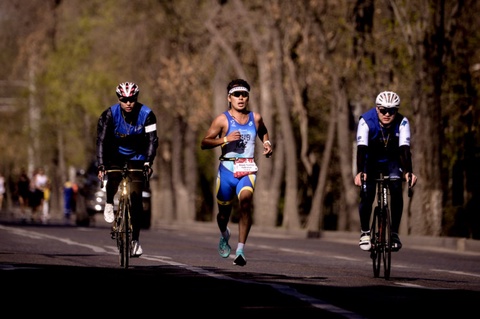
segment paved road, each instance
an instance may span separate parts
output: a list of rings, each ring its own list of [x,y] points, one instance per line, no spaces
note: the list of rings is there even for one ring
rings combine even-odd
[[[404,318],[417,308],[427,309],[430,316],[443,316],[448,309],[455,309],[458,316],[475,311],[480,295],[479,251],[476,241],[462,239],[438,238],[402,237],[405,249],[394,256],[392,281],[372,277],[369,257],[356,246],[358,234],[339,232],[322,232],[319,239],[309,240],[306,232],[287,232],[282,230],[254,227],[248,244],[247,267],[232,266],[232,258],[222,259],[216,254],[215,247],[219,235],[213,223],[196,223],[185,225],[162,225],[142,233],[142,242],[145,252],[141,258],[132,260],[132,267],[126,271],[118,267],[118,259],[112,241],[108,236],[108,225],[99,219],[94,227],[85,228],[52,223],[48,225],[21,224],[3,220],[0,224],[0,281],[2,285],[2,302],[14,310],[15,315],[49,315],[55,317],[70,315],[156,315],[169,317],[173,315],[240,318],[264,316],[286,318],[296,316],[302,318],[384,318],[387,311],[389,318]],[[379,311],[371,305],[379,306]]]

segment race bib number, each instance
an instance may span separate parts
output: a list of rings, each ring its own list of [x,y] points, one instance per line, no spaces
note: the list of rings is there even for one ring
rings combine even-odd
[[[253,158],[239,158],[234,161],[234,177],[238,178],[254,173],[258,171],[258,168]]]

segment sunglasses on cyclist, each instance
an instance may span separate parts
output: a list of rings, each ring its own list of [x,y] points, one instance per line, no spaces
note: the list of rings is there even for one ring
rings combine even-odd
[[[244,97],[248,97],[249,95],[250,94],[246,91],[236,91],[230,94],[233,95],[233,96],[238,98],[238,97],[242,96]]]
[[[383,115],[386,115],[388,113],[389,115],[393,115],[397,113],[398,109],[396,108],[382,108],[378,107],[379,112]]]
[[[124,103],[130,102],[131,103],[136,102],[137,100],[137,98],[135,97],[120,97],[119,100]]]

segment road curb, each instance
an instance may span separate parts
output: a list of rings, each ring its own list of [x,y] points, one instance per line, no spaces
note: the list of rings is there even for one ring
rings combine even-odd
[[[428,236],[406,235],[400,234],[401,239],[404,246],[420,249],[443,249],[452,251],[480,253],[480,240],[461,237],[438,237]],[[352,242],[354,244],[358,241],[359,233],[355,232],[324,230],[326,231],[309,231],[304,229],[294,230],[278,227],[273,227],[257,226],[253,225],[252,230],[256,236],[303,238],[315,240],[336,240]],[[193,228],[203,230],[207,232],[218,232],[217,224],[214,222],[199,222],[199,221],[180,223],[181,222],[163,222],[153,221],[150,230],[174,229],[172,230]],[[3,212],[0,216],[0,222],[10,224],[21,223],[13,219],[11,214]],[[109,226],[100,215],[95,224],[96,227]],[[58,224],[59,226],[64,225],[64,221],[51,219],[48,224],[50,226]],[[235,224],[231,223],[229,227],[236,227]],[[37,226],[42,224],[34,224]]]
[[[420,249],[443,249],[461,252],[471,252],[480,253],[480,240],[458,237],[441,237],[405,235],[399,234],[404,246]],[[314,232],[303,229],[299,230],[293,230],[277,227],[266,227],[253,225],[252,230],[256,236],[265,236],[284,237],[318,239],[349,241],[356,244],[359,238],[359,233],[355,232],[339,231],[320,231]],[[208,231],[219,231],[215,222],[197,222],[179,223],[175,222],[173,223],[156,223],[152,229],[172,228],[175,229],[187,229],[191,227]]]

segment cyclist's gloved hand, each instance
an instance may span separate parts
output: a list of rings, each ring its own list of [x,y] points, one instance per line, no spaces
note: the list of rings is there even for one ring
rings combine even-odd
[[[366,174],[362,172],[358,174],[360,175],[361,190],[361,196],[364,197],[367,195],[367,189],[366,178]]]
[[[144,176],[148,177],[149,179],[153,173],[153,169],[150,167],[150,163],[149,162],[145,162],[144,165]]]
[[[103,180],[103,177],[105,173],[105,166],[103,165],[99,165],[97,168],[97,175],[100,180]]]

